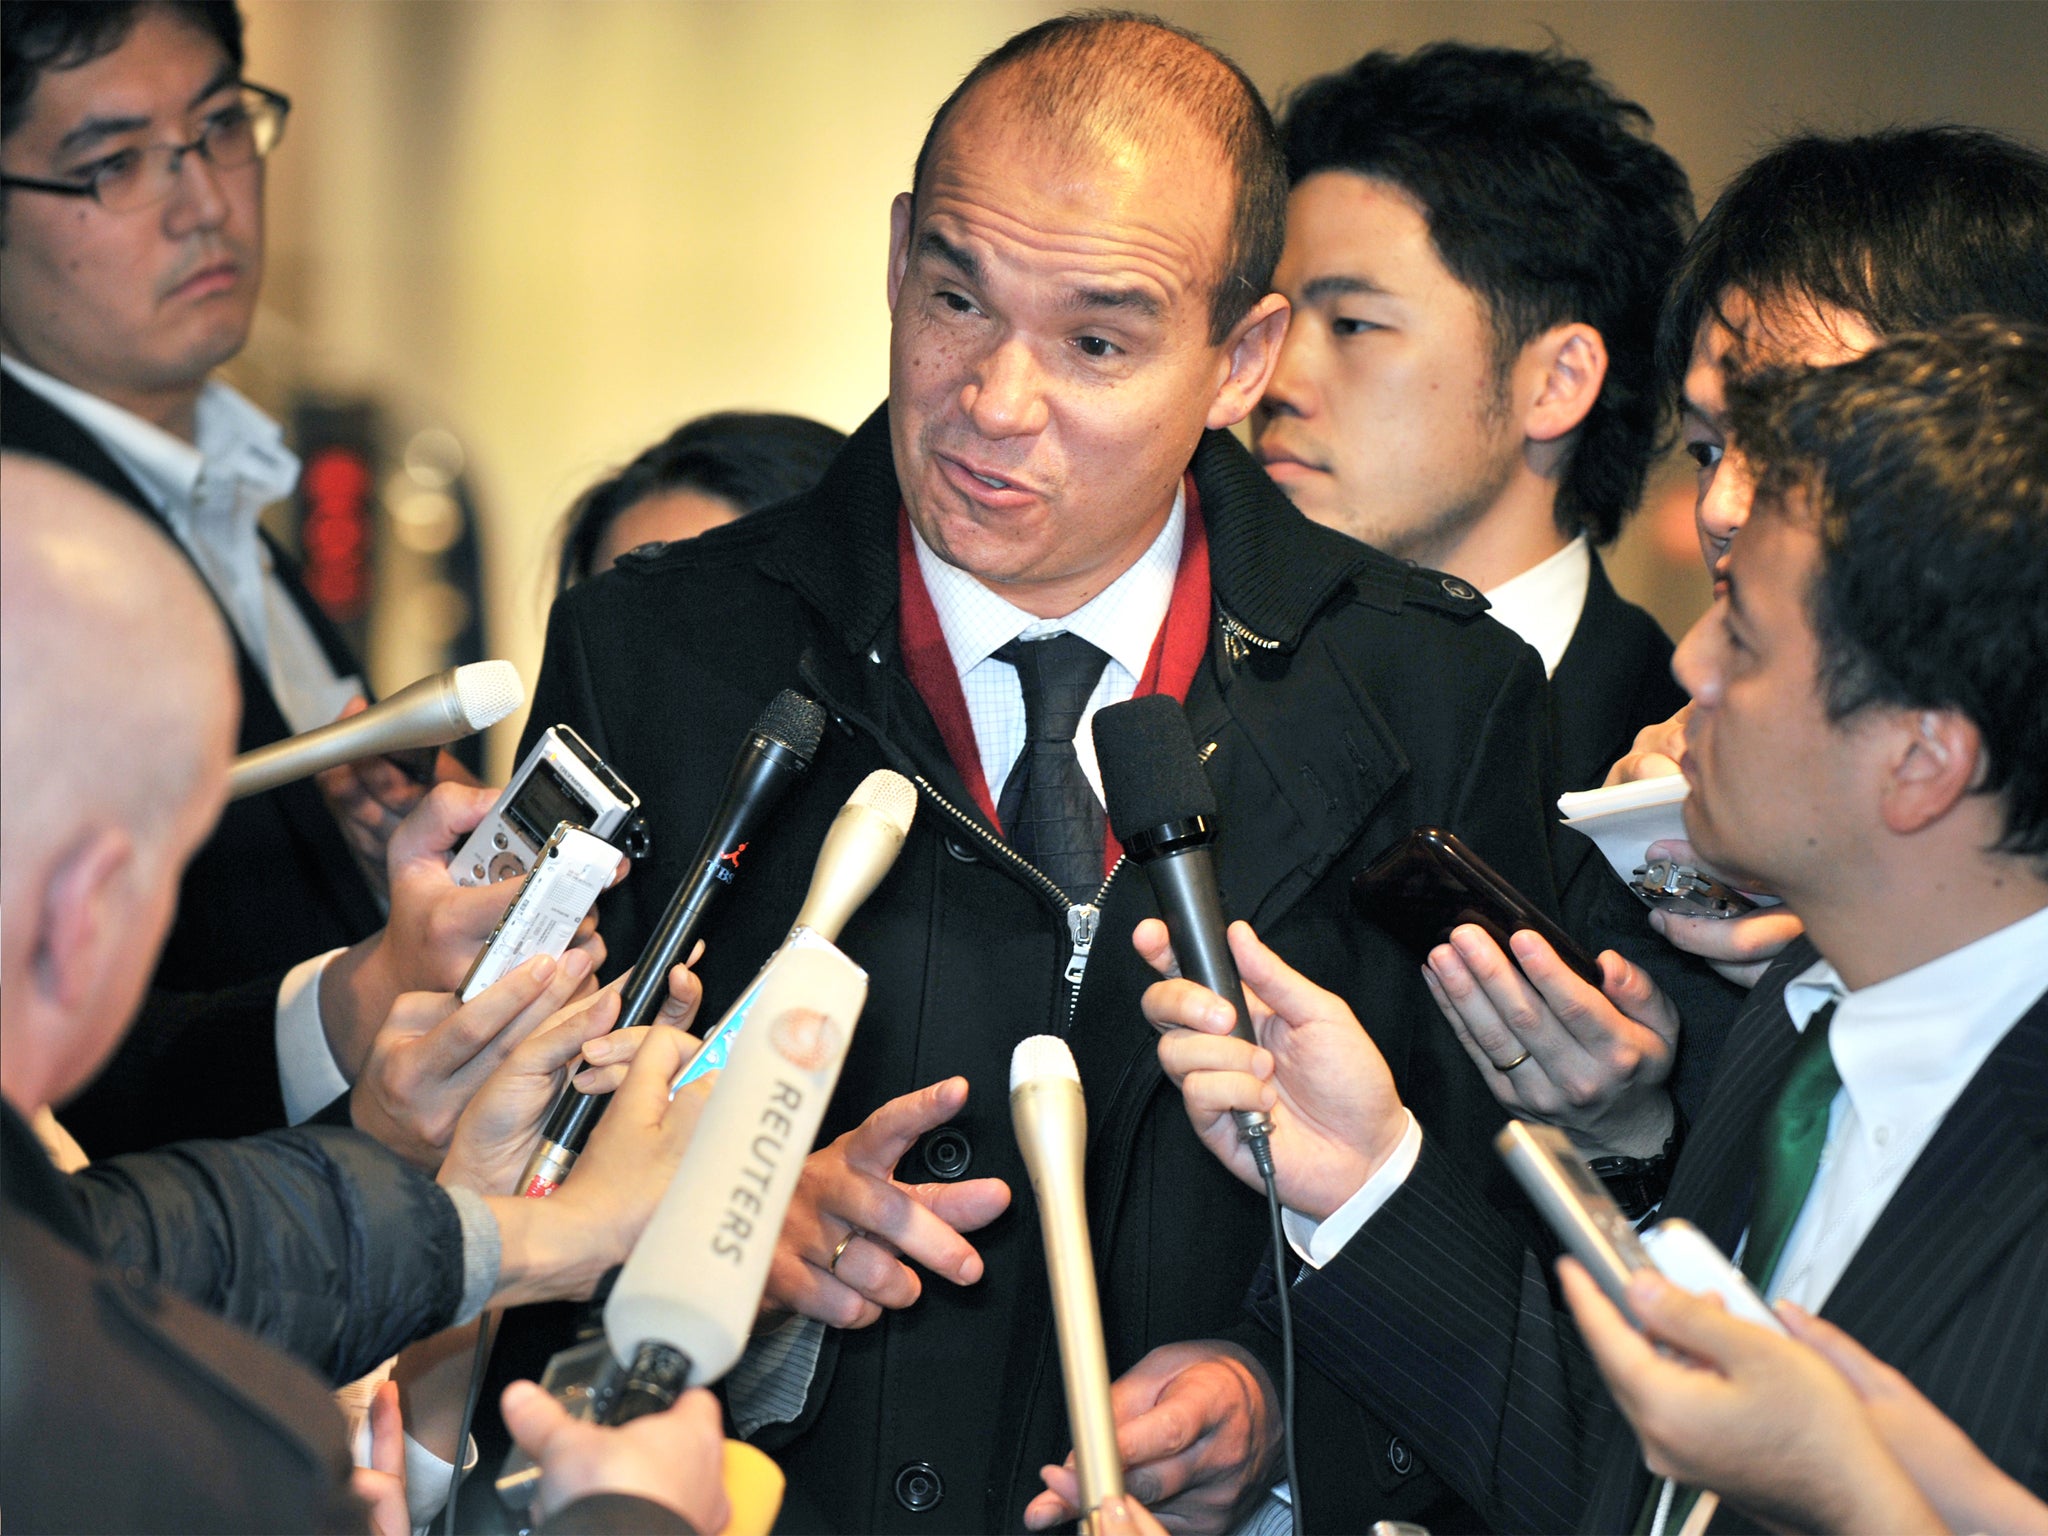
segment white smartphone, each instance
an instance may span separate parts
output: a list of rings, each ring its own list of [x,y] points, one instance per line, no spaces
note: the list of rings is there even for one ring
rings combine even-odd
[[[1784,1324],[1735,1266],[1701,1230],[1683,1219],[1672,1217],[1642,1233],[1641,1244],[1660,1273],[1678,1287],[1696,1294],[1719,1294],[1730,1314],[1781,1334],[1789,1334]]]
[[[465,1003],[524,962],[542,953],[559,958],[574,940],[575,932],[616,875],[624,857],[616,848],[578,825],[563,821],[546,840],[514,900],[478,956],[458,991]]]

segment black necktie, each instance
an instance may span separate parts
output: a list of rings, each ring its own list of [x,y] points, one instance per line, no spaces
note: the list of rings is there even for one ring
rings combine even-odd
[[[993,653],[1016,669],[1025,707],[1027,739],[1004,785],[998,813],[1013,850],[1044,873],[1076,904],[1087,903],[1102,883],[1105,814],[1082,771],[1073,742],[1078,723],[1109,659],[1105,653],[1075,634],[1063,633],[1039,640],[1013,640]]]

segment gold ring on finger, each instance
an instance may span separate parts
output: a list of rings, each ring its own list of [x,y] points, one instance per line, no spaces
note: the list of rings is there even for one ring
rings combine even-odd
[[[866,1235],[860,1228],[850,1228],[845,1236],[841,1239],[833,1251],[827,1266],[828,1272],[836,1277],[837,1266],[850,1244],[857,1239]]]
[[[1511,1060],[1504,1063],[1492,1063],[1495,1071],[1506,1074],[1530,1059],[1532,1052],[1526,1047]]]

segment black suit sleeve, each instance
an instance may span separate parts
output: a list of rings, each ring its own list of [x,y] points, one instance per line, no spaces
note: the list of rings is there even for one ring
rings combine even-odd
[[[1498,1531],[1578,1529],[1617,1416],[1542,1263],[1510,1225],[1466,1184],[1428,1137],[1410,1178],[1326,1266],[1305,1272],[1292,1288],[1297,1343],[1304,1358],[1411,1442],[1416,1452]],[[1270,1267],[1256,1280],[1250,1304],[1262,1319],[1276,1320]]]
[[[71,1177],[70,1184],[110,1266],[133,1270],[302,1360],[332,1383],[351,1381],[405,1345],[451,1324],[464,1287],[461,1226],[451,1200],[432,1180],[355,1131],[303,1128],[235,1141],[191,1142],[95,1164]]]
[[[92,1158],[99,1159],[197,1138],[246,1136],[277,1128],[286,1122],[275,1041],[277,995],[284,972],[229,988],[200,992],[152,989],[120,1048],[93,1082],[60,1109],[60,1120]]]

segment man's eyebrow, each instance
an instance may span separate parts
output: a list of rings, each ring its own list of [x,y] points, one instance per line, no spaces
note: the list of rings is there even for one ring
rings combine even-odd
[[[1717,414],[1709,410],[1688,392],[1681,392],[1681,412],[1694,418],[1712,430],[1722,432],[1725,427],[1725,416]]]
[[[1303,286],[1302,297],[1304,303],[1317,303],[1331,299],[1359,295],[1382,295],[1388,292],[1384,287],[1366,278],[1349,275],[1326,275],[1313,278]]]
[[[187,110],[194,110],[203,102],[222,91],[240,83],[240,73],[231,62],[224,62],[222,66],[201,90],[190,99]]]
[[[1163,306],[1156,296],[1140,288],[1085,288],[1071,291],[1063,301],[1063,307],[1070,311],[1106,310],[1131,312],[1156,321],[1163,314]]]
[[[979,262],[972,253],[951,243],[934,231],[928,230],[919,238],[918,249],[920,256],[935,258],[953,267],[969,282],[979,282],[981,277]]]
[[[142,116],[96,116],[87,118],[60,139],[56,150],[61,154],[73,153],[111,137],[144,131],[152,125],[152,119]],[[194,110],[203,102],[238,83],[239,73],[231,63],[225,63],[190,100],[187,110]]]
[[[60,156],[88,147],[110,137],[142,131],[151,126],[149,117],[124,117],[89,117],[61,138],[56,148]]]

